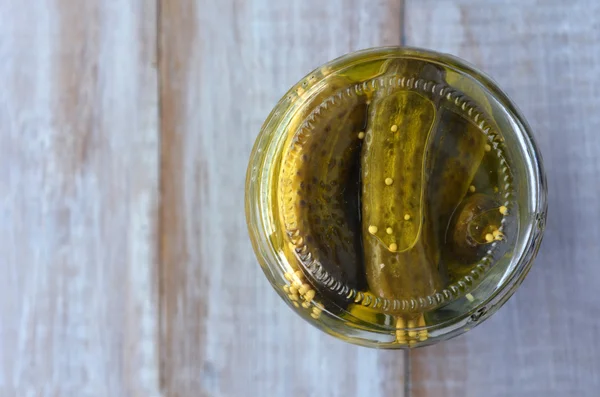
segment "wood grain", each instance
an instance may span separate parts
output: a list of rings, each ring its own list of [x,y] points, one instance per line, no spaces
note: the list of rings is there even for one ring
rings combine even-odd
[[[600,254],[600,207],[598,203],[600,172],[600,87],[600,4],[592,0],[563,2],[510,0],[486,3],[485,8],[477,1],[411,1],[406,2],[406,43],[452,53],[467,59],[492,76],[516,102],[530,122],[544,157],[549,187],[549,214],[543,247],[528,278],[507,305],[480,327],[457,339],[412,353],[412,396],[596,396],[600,387],[600,300],[597,295],[600,276],[598,261]]]
[[[264,119],[279,98],[293,84],[315,67],[349,51],[377,45],[398,44],[400,39],[400,2],[379,0],[286,1],[280,2],[259,0],[209,1],[162,0],[160,17],[160,55],[162,158],[161,255],[161,354],[162,386],[166,396],[239,396],[243,395],[296,396],[364,396],[403,395],[403,353],[374,351],[347,345],[317,331],[291,312],[270,287],[257,264],[248,239],[243,207],[245,170],[251,147]]]
[[[157,74],[155,69],[156,7],[152,2],[131,0],[114,3],[100,0],[30,1],[0,1],[0,191],[0,295],[0,396],[158,396],[157,322],[156,233],[158,194],[158,151]]]

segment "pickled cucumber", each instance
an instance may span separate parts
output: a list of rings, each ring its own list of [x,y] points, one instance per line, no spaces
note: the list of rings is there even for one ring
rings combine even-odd
[[[287,233],[302,266],[317,284],[344,286],[353,289],[362,289],[366,287],[360,238],[359,191],[359,155],[362,144],[360,133],[364,131],[366,116],[366,97],[360,97],[342,92],[338,92],[323,101],[309,116],[295,137],[281,171],[282,201],[282,213]]]
[[[498,146],[482,111],[468,98],[447,86],[444,70],[427,63],[404,59],[386,61],[380,65],[380,74],[368,82],[355,82],[339,76],[308,99],[307,105],[291,117],[279,179],[278,203],[283,226],[302,273],[321,295],[327,310],[370,318],[377,322],[396,321],[398,343],[413,343],[427,338],[427,331],[409,331],[427,325],[425,313],[449,302],[473,286],[473,279],[464,279],[490,251],[490,246],[507,242],[503,201],[489,183],[500,183],[500,162],[494,151]],[[503,181],[505,190],[510,182],[505,175]],[[368,306],[369,310],[361,310],[358,305]],[[336,305],[327,306],[328,300]]]
[[[370,289],[379,297],[387,299],[407,299],[430,295],[440,289],[442,281],[438,267],[439,261],[439,242],[435,239],[429,205],[426,201],[427,195],[427,170],[429,163],[427,153],[436,116],[436,110],[431,101],[416,92],[399,91],[375,100],[372,104],[366,141],[362,154],[362,170],[363,192],[362,200],[363,240],[367,278]]]

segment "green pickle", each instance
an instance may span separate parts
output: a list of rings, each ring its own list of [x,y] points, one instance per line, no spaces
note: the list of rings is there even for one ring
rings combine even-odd
[[[345,318],[351,323],[377,324],[384,329],[393,329],[394,343],[410,346],[428,339],[426,328],[430,312],[461,299],[473,299],[471,293],[487,270],[507,252],[516,230],[513,204],[505,200],[512,188],[510,170],[502,151],[503,139],[487,110],[446,81],[444,68],[410,59],[396,59],[367,66],[369,81],[362,79],[360,70],[335,76],[291,118],[277,181],[277,212],[287,239],[285,252],[293,266],[286,274],[287,283],[284,289],[294,306],[302,305],[313,318],[318,319],[324,310]]]

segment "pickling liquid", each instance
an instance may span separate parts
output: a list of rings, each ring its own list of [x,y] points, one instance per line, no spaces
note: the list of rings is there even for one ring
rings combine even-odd
[[[467,304],[478,298],[471,293],[504,255],[510,255],[518,225],[512,194],[511,164],[504,151],[504,138],[484,97],[472,98],[455,86],[442,66],[410,59],[394,59],[354,68],[332,78],[291,117],[287,128],[278,173],[274,176],[272,210],[285,237],[277,242],[289,265],[284,289],[295,306],[303,306],[317,320],[324,309],[355,324],[365,323],[407,329],[423,327],[454,304]],[[398,344],[427,340],[427,332],[398,332],[394,335]]]

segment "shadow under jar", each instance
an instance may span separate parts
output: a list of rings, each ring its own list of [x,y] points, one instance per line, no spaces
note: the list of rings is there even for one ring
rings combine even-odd
[[[274,108],[262,128],[251,155],[246,182],[246,213],[249,232],[257,258],[270,283],[293,310],[320,329],[350,343],[381,348],[405,348],[431,344],[467,332],[497,310],[514,292],[528,272],[541,242],[546,214],[546,184],[540,156],[524,118],[491,79],[458,58],[425,50],[393,47],[371,49],[345,55],[313,71],[289,91]]]

